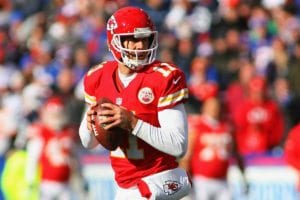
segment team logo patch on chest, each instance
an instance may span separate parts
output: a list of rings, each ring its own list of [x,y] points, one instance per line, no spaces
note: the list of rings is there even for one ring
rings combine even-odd
[[[146,104],[151,104],[149,103],[153,102],[154,98],[154,95],[152,89],[148,87],[143,87],[145,88],[141,88],[138,93],[138,98],[141,103]]]
[[[172,195],[178,191],[182,188],[182,184],[176,181],[166,181],[164,185],[163,186],[164,192],[168,195]]]

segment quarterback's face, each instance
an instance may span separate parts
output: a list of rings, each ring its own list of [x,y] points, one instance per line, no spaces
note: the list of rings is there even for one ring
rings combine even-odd
[[[148,37],[139,38],[135,38],[132,36],[127,36],[122,39],[122,43],[123,47],[128,49],[131,50],[145,50],[149,48],[149,43],[150,38]],[[149,53],[145,52],[141,52],[137,55],[139,60],[144,60],[147,55]],[[136,55],[134,53],[130,53],[130,51],[127,56],[131,59],[134,58],[135,58]]]

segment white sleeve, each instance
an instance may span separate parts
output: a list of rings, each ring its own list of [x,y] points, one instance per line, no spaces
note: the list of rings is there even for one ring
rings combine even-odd
[[[26,149],[28,154],[26,162],[25,175],[25,179],[29,184],[33,184],[35,179],[36,175],[35,175],[38,170],[40,156],[41,154],[43,143],[43,141],[37,138],[32,138],[34,139],[29,140],[27,144]]]
[[[79,134],[82,145],[86,148],[91,149],[95,148],[99,144],[97,140],[93,134],[88,130],[87,125],[86,116],[86,112],[84,112],[84,115],[79,128]]]
[[[182,157],[186,153],[187,147],[187,133],[188,133],[186,112],[183,104],[179,104],[173,108],[163,110],[158,113],[158,117],[161,127],[156,127],[152,125],[141,120],[138,120],[137,124],[132,133],[152,146],[157,149],[165,153],[172,155],[176,157]]]

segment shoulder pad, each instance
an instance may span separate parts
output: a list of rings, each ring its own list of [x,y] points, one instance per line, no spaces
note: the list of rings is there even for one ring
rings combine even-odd
[[[91,68],[87,73],[87,76],[89,76],[94,73],[94,72],[99,70],[99,69],[103,68],[104,64],[108,62],[105,62],[107,61],[103,62],[99,64],[95,65],[92,67]]]

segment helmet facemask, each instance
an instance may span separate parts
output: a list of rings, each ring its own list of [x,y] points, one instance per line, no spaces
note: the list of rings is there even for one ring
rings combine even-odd
[[[143,66],[151,64],[155,59],[158,45],[157,38],[157,31],[151,31],[146,28],[142,29],[136,29],[135,33],[130,33],[114,34],[112,39],[111,42],[112,47],[118,52],[120,53],[121,57],[122,58],[118,58],[118,57],[114,55],[115,59],[119,62],[125,65],[129,68],[133,70],[138,70],[142,68]],[[148,37],[149,39],[149,45],[148,49],[140,50],[142,49],[136,50],[132,50],[127,48],[122,45],[123,39],[129,36],[133,36],[135,38],[143,38]],[[145,58],[141,59],[141,56]]]

